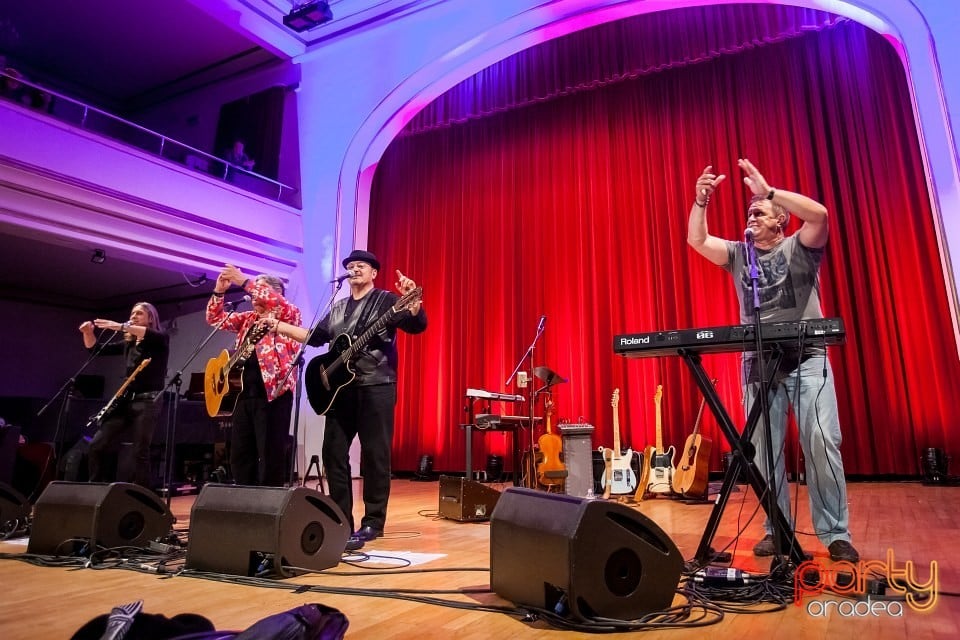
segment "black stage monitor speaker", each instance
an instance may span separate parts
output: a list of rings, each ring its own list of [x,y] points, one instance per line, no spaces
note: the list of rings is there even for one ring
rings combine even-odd
[[[125,483],[93,483],[51,482],[35,503],[32,528],[27,552],[50,555],[75,555],[84,547],[91,553],[97,547],[112,548],[125,546],[146,547],[149,541],[169,534],[174,518],[160,498],[153,492],[137,485]],[[95,541],[95,546],[88,545],[86,541]]]
[[[439,486],[439,511],[441,516],[454,520],[471,522],[489,520],[492,512],[500,497],[500,492],[483,484],[460,477],[446,476],[441,476]]]
[[[329,497],[306,487],[282,488],[205,484],[191,510],[189,540],[185,567],[189,569],[245,576],[259,575],[268,569],[287,577],[310,571],[320,571],[338,564],[351,532],[348,522],[340,509]]]
[[[6,535],[25,528],[31,508],[29,501],[18,491],[11,486],[0,482],[0,538]]]
[[[683,566],[682,556],[670,538],[648,517],[621,504],[512,487],[503,493],[491,518],[490,551],[491,587],[498,595],[515,603],[553,611],[583,620],[599,617],[628,620],[671,606]]]

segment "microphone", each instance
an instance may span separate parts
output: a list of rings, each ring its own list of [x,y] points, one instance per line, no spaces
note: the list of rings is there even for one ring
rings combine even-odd
[[[341,284],[345,280],[353,276],[353,273],[346,273],[341,275],[330,281],[330,283],[335,284]]]
[[[251,295],[244,295],[243,298],[230,302],[225,303],[225,307],[232,311],[236,309],[239,305],[245,302],[251,302],[252,300]]]
[[[754,231],[749,227],[744,230],[744,238],[745,242],[750,243],[754,242]]]
[[[545,328],[546,314],[542,315],[539,321],[537,332],[538,334],[542,332]]]

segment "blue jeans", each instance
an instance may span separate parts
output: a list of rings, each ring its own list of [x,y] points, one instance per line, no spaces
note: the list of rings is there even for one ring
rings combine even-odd
[[[787,426],[788,408],[793,408],[805,461],[805,469],[812,520],[816,534],[823,544],[827,545],[836,540],[850,540],[845,477],[840,451],[841,435],[832,369],[826,356],[814,356],[804,362],[770,390],[769,398],[770,424],[775,462],[775,473],[778,507],[793,526],[785,468],[784,449]],[[762,418],[758,422],[751,441],[756,448],[755,462],[763,478],[769,478],[765,431]],[[753,383],[744,386],[744,410],[748,414],[758,394],[759,384]],[[768,533],[772,533],[769,517],[764,525]]]

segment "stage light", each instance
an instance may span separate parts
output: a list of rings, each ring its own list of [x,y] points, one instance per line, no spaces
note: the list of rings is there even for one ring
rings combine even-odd
[[[296,4],[289,14],[283,17],[283,24],[294,31],[301,32],[308,30],[332,20],[333,16],[327,1],[319,0],[297,5]]]
[[[415,473],[414,479],[420,481],[429,481],[433,479],[433,456],[425,454],[420,457],[417,471]]]
[[[106,256],[105,251],[101,249],[94,249],[93,253],[91,257],[91,262],[97,264],[101,264],[105,262]]]

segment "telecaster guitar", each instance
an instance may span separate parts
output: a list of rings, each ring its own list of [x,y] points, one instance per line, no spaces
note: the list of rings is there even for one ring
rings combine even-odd
[[[315,357],[308,364],[304,377],[308,399],[313,410],[319,415],[324,415],[331,407],[339,391],[352,382],[357,377],[351,366],[351,362],[373,337],[386,327],[389,321],[399,313],[420,301],[422,296],[422,287],[417,287],[400,297],[395,304],[361,335],[353,341],[347,333],[340,334],[331,344],[328,352]]]
[[[145,358],[127,378],[121,385],[117,391],[97,414],[90,418],[86,426],[87,429],[93,429],[98,428],[103,421],[115,409],[130,385],[141,371],[151,362],[151,358]]]
[[[233,414],[239,396],[243,389],[242,376],[244,363],[252,355],[257,343],[269,332],[270,328],[268,324],[258,322],[250,327],[239,346],[231,356],[229,350],[223,350],[219,356],[210,359],[206,365],[204,381],[204,398],[208,415],[213,418],[229,417]]]
[[[672,481],[675,470],[674,460],[675,448],[671,445],[665,452],[663,447],[662,432],[661,400],[662,396],[662,385],[658,385],[654,398],[656,409],[656,449],[650,455],[649,470],[650,468],[648,491],[654,493],[669,493],[673,491]]]
[[[599,448],[603,453],[605,461],[609,460],[610,473],[605,473],[601,480],[605,497],[610,493],[617,494],[625,494],[634,492],[637,487],[637,477],[631,465],[633,454],[632,449],[628,449],[625,453],[621,454],[620,450],[619,405],[620,391],[618,387],[613,393],[611,402],[613,409],[614,439],[614,449]]]

